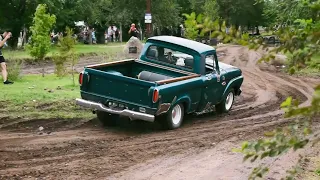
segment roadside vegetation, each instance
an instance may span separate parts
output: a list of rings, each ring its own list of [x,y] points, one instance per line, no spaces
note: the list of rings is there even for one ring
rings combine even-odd
[[[74,100],[80,97],[79,90],[79,85],[73,85],[71,76],[61,78],[54,75],[47,75],[44,77],[37,75],[25,75],[21,80],[17,80],[13,86],[7,86],[0,84],[1,93],[0,96],[0,105],[1,109],[0,118],[7,118],[14,119],[18,118],[25,119],[41,119],[64,118],[88,118],[92,117],[91,114],[75,105]]]
[[[259,37],[250,37],[248,33],[240,30],[236,24],[231,25],[227,32],[226,21],[213,20],[208,16],[201,14],[195,15],[197,13],[185,14],[186,19],[186,27],[187,37],[194,40],[198,35],[203,36],[209,33],[211,37],[217,38],[224,43],[232,43],[247,46],[251,49],[257,50],[262,48],[268,51],[261,59],[260,62],[264,61],[268,62],[274,58],[276,54],[283,53],[287,55],[286,63],[287,67],[286,70],[289,74],[302,73],[312,73],[319,74],[320,70],[320,61],[319,54],[320,46],[319,42],[320,36],[320,1],[296,1],[276,0],[274,1],[269,1],[265,13],[267,19],[269,18],[270,35],[279,36],[280,43],[278,46],[271,48]],[[320,142],[319,131],[313,127],[313,122],[320,116],[320,83],[315,89],[311,105],[304,107],[299,107],[299,102],[291,97],[281,104],[281,108],[286,112],[284,118],[292,118],[292,122],[289,127],[279,128],[271,132],[266,132],[264,138],[251,142],[243,142],[241,148],[233,150],[236,152],[244,153],[244,161],[250,160],[252,162],[258,161],[267,158],[274,158],[287,153],[291,150],[295,151],[305,148],[310,148],[313,146],[320,147],[316,144]],[[317,158],[312,158],[317,165],[311,174],[306,172],[301,168],[301,164],[306,161],[304,156],[302,156],[295,167],[288,169],[287,174],[283,179],[295,179],[298,175],[302,178],[315,175],[319,176],[319,162]],[[251,175],[247,178],[252,179],[262,178],[269,172],[269,167],[262,164],[252,170]],[[276,30],[272,29],[273,24],[281,24]],[[258,1],[260,4],[264,1]],[[219,9],[219,5],[215,6]],[[281,18],[288,17],[285,19]]]
[[[79,43],[75,45],[75,52],[80,56],[100,55],[112,53],[113,54],[120,52],[124,49],[120,47],[126,43],[115,43],[103,45],[101,44],[90,45],[90,46],[83,44],[79,44]],[[15,50],[3,49],[3,53],[5,57],[9,60],[27,60],[31,61],[32,57],[29,55],[27,51],[23,50]],[[52,57],[53,54],[58,53],[58,47],[54,45],[52,45],[46,57]]]
[[[218,3],[212,4],[217,11],[210,14],[202,13],[197,14],[194,12],[190,14],[185,14],[186,36],[190,39],[208,36],[212,38],[217,38],[220,42],[236,44],[246,46],[253,50],[263,49],[267,52],[259,61],[269,62],[275,58],[276,54],[282,53],[287,56],[284,65],[286,65],[285,71],[290,74],[312,74],[320,77],[320,59],[319,55],[320,47],[319,41],[320,37],[320,1],[302,1],[276,0],[267,2],[258,0],[255,6],[264,5],[264,12],[261,18],[268,22],[266,34],[278,37],[280,42],[277,46],[270,48],[268,44],[262,39],[260,35],[255,36],[249,35],[249,32],[244,31],[239,28],[239,24],[230,22],[230,19],[217,19],[211,17],[221,17],[220,10],[224,8]],[[244,154],[244,161],[249,160],[253,162],[267,158],[272,158],[280,156],[292,150],[297,151],[298,149],[309,148],[316,145],[320,141],[319,132],[313,126],[313,121],[320,116],[320,83],[315,89],[311,105],[306,107],[299,107],[299,102],[291,97],[281,104],[281,108],[285,111],[285,118],[292,118],[292,122],[289,127],[279,128],[271,132],[266,132],[265,138],[250,142],[243,142],[241,149],[235,149],[235,152],[239,152]],[[307,176],[300,166],[305,157],[301,156],[297,166],[292,169],[288,169],[287,174],[283,179],[293,179],[298,175]],[[248,178],[251,179],[263,178],[269,171],[269,167],[261,165],[254,169]],[[319,175],[319,169],[316,169],[312,173]],[[320,166],[316,157],[315,161],[317,168]],[[279,25],[275,30],[274,25]]]

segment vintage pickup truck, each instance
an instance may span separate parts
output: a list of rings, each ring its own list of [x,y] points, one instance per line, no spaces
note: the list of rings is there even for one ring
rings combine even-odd
[[[79,78],[81,98],[76,99],[76,104],[91,109],[102,123],[109,126],[114,125],[116,120],[121,116],[129,117],[132,120],[142,120],[151,122],[158,121],[167,129],[175,129],[181,127],[185,114],[197,112],[201,112],[214,106],[217,112],[222,113],[230,111],[234,102],[234,97],[241,95],[241,86],[243,82],[242,71],[238,68],[224,63],[218,62],[217,54],[213,47],[194,41],[182,38],[170,36],[157,36],[149,38],[143,48],[139,59],[130,59],[88,66],[80,73]]]

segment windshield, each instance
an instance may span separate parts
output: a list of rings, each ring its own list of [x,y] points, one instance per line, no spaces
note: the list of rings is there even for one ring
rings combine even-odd
[[[192,55],[188,54],[182,52],[159,46],[150,46],[147,52],[146,56],[148,59],[157,61],[161,63],[171,64],[172,65],[185,68],[192,70],[193,68],[194,58]]]
[[[207,55],[205,59],[206,65],[208,65],[212,67],[215,67],[215,59],[214,55]]]

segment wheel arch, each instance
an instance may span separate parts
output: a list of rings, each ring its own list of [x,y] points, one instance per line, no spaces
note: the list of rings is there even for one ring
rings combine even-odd
[[[239,95],[241,94],[241,90],[240,88],[243,82],[243,76],[239,76],[231,80],[230,81],[225,89],[223,93],[222,98],[223,99],[227,96],[227,92],[228,93],[230,89],[233,89],[235,93],[235,95]]]
[[[186,95],[179,97],[171,106],[171,108],[175,106],[175,105],[180,103],[182,104],[184,109],[184,113],[186,113],[190,111],[191,107],[191,98],[187,95]]]

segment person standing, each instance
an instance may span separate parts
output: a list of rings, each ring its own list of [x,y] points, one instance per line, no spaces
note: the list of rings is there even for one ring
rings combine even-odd
[[[96,38],[95,33],[95,29],[93,27],[92,34],[92,43],[95,44],[96,44]]]
[[[133,36],[138,38],[138,36],[139,32],[135,26],[135,25],[136,24],[132,23],[128,33],[129,33],[131,37]]]
[[[3,57],[2,51],[1,51],[3,47],[6,43],[9,38],[10,40],[11,34],[11,32],[5,32],[1,35],[2,39],[0,42],[0,63],[3,80],[3,83],[6,84],[13,84],[13,82],[12,82],[7,79],[8,75],[7,69],[4,56]]]

